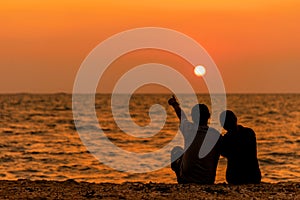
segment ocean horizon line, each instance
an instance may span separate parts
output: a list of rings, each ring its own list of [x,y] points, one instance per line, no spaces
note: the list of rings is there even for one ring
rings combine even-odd
[[[63,92],[0,92],[0,95],[74,95],[72,94],[81,95],[93,95],[93,93],[81,93]],[[299,95],[300,93],[300,92],[227,92],[224,94],[229,95]],[[119,95],[133,95],[131,94],[138,95],[172,95],[175,93],[157,92],[147,92],[127,93],[113,93],[97,92],[96,95],[110,95],[114,94]],[[222,95],[225,93],[204,93],[198,92],[196,93],[176,93],[176,95],[191,95],[195,94],[200,95]]]

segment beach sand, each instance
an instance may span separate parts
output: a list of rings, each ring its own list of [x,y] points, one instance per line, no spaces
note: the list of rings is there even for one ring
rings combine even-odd
[[[36,181],[25,180],[21,179],[16,181],[0,180],[0,199],[104,199],[186,199],[267,199],[300,199],[300,183],[290,182],[283,182],[274,184],[268,183],[264,183],[256,185],[240,185],[238,186],[225,184],[207,185],[201,185],[189,184],[183,185],[175,184],[153,183],[148,183],[128,182],[120,184],[104,183],[97,183],[77,182],[73,180],[61,181],[48,181],[44,180]]]

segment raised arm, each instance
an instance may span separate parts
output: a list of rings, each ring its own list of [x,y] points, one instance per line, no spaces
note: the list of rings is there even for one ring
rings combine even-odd
[[[179,104],[176,99],[174,95],[171,96],[173,97],[168,100],[169,105],[171,105],[174,109],[176,113],[176,114],[180,121],[182,121],[186,119],[187,119],[187,118],[183,110],[181,109]]]

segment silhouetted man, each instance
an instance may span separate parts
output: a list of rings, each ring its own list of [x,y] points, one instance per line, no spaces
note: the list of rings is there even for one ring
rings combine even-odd
[[[220,121],[222,125],[227,132],[223,137],[221,151],[221,155],[227,158],[227,162],[226,179],[229,184],[241,184],[260,183],[261,179],[261,173],[259,167],[257,156],[257,151],[256,138],[255,134],[253,130],[242,126],[237,124],[237,118],[233,112],[228,110],[221,113],[220,117]]]
[[[217,166],[220,155],[220,134],[217,130],[208,127],[208,119],[210,118],[210,114],[208,109],[206,105],[202,104],[197,104],[193,107],[191,112],[193,123],[188,121],[186,115],[181,109],[179,105],[174,96],[167,102],[174,108],[177,115],[180,120],[180,129],[184,137],[185,146],[184,150],[180,147],[176,147],[172,150],[171,155],[171,159],[172,161],[171,166],[172,170],[176,173],[178,183],[188,183],[209,184],[213,184],[215,180]],[[210,151],[203,157],[199,154],[202,145],[205,138],[207,134],[210,134],[210,138],[216,143],[205,145],[205,147],[210,146],[212,147]],[[180,156],[178,155],[184,154],[176,160],[174,158]]]

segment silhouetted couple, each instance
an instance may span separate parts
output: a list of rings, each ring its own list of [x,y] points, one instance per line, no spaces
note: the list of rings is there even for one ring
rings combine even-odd
[[[257,156],[256,143],[256,138],[253,130],[237,124],[237,118],[233,112],[228,110],[221,113],[220,118],[220,122],[227,133],[223,136],[216,130],[214,128],[208,127],[208,121],[210,117],[210,113],[206,105],[202,104],[197,104],[191,109],[191,114],[193,122],[189,122],[185,114],[174,96],[168,101],[168,102],[174,109],[180,121],[180,129],[185,141],[184,148],[176,147],[171,151],[171,168],[176,174],[178,183],[188,183],[209,184],[213,184],[215,180],[217,166],[220,155],[221,155],[227,158],[226,180],[230,184],[241,184],[260,183],[261,177]]]

